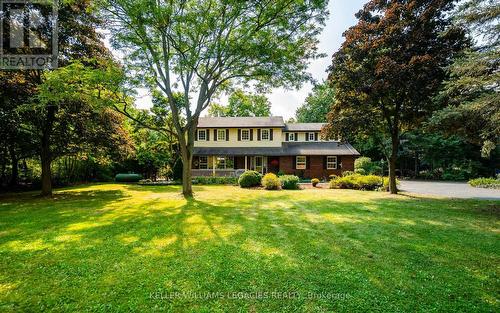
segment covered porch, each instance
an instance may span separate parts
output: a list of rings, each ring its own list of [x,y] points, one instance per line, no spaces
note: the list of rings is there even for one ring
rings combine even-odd
[[[247,170],[254,170],[262,174],[270,172],[278,173],[279,169],[279,156],[273,156],[256,155],[234,156],[207,155],[193,156],[192,173],[193,176],[237,176]]]

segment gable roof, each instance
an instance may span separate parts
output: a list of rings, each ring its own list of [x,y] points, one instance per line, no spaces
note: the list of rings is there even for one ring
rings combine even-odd
[[[326,125],[326,123],[286,123],[285,126],[285,131],[319,131],[323,128],[322,127]]]
[[[198,128],[233,128],[256,127],[267,127],[284,128],[285,126],[284,122],[282,117],[278,116],[274,116],[270,117],[200,117],[198,123]]]

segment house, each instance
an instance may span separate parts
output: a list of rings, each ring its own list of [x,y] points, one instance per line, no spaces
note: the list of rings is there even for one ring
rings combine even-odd
[[[269,172],[291,174],[306,178],[325,178],[332,174],[340,175],[342,171],[354,170],[354,160],[360,154],[349,144],[336,141],[325,141],[320,138],[320,132],[324,124],[320,123],[285,123],[282,117],[275,116],[271,117],[200,117],[195,137],[192,176],[231,176],[244,170],[254,170],[264,174]]]

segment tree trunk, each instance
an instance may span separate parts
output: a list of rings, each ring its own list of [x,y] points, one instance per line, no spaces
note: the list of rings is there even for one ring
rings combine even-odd
[[[18,170],[18,159],[13,145],[12,144],[9,148],[9,152],[11,160],[12,169],[11,173],[11,177],[9,185],[12,187],[16,186],[18,182],[19,171]]]
[[[192,168],[192,154],[185,146],[181,146],[181,159],[183,164],[182,173],[182,179],[183,193],[184,197],[188,198],[193,197],[192,184],[191,170]]]
[[[391,154],[388,161],[389,167],[389,190],[391,194],[397,194],[396,173],[396,166],[397,156],[399,145],[399,139],[398,134],[393,133],[392,138],[392,149]]]
[[[42,186],[41,191],[41,196],[52,196],[52,185],[51,176],[52,178],[51,167],[52,157],[50,147],[50,139],[55,116],[56,107],[49,105],[47,108],[46,124],[43,128],[41,142],[40,156],[42,168],[41,181]]]

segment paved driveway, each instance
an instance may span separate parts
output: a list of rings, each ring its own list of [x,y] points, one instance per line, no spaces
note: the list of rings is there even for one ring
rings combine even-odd
[[[476,188],[472,187],[466,183],[460,182],[441,182],[419,181],[407,181],[401,181],[400,190],[411,193],[456,198],[470,198],[487,199],[500,200],[500,190],[481,188]]]

